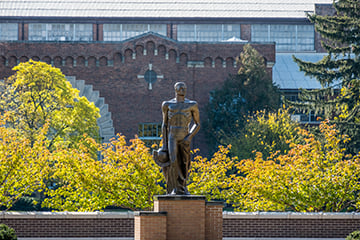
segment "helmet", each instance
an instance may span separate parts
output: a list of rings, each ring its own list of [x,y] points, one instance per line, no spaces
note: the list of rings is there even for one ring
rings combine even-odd
[[[170,161],[168,151],[161,148],[157,150],[154,150],[153,153],[153,158],[156,164],[160,166],[161,167],[165,167],[170,165]]]

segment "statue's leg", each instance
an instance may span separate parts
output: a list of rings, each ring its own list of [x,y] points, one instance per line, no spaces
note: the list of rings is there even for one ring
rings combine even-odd
[[[176,157],[178,152],[176,141],[176,139],[174,139],[170,134],[168,142],[168,147],[170,162],[171,162],[170,166],[167,167],[166,172],[167,178],[166,176],[167,190],[167,194],[171,194],[175,189],[175,193],[176,193],[177,181],[178,176],[177,159]]]
[[[190,166],[191,159],[190,150],[190,144],[182,141],[178,144],[179,149],[178,150],[178,157],[179,161],[178,162],[178,170],[179,174],[178,179],[178,187],[177,187],[181,193],[182,194],[189,194],[188,190],[187,189],[186,184],[188,177],[188,173]]]

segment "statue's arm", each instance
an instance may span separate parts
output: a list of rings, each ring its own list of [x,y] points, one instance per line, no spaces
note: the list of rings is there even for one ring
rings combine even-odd
[[[168,148],[168,104],[165,102],[163,102],[162,105],[162,114],[163,118],[162,125],[162,135],[163,145],[163,149],[167,150]]]
[[[197,133],[200,129],[200,118],[199,111],[197,103],[196,102],[192,108],[191,107],[191,112],[193,120],[193,125],[189,132],[189,133],[184,140],[190,142],[192,139]]]

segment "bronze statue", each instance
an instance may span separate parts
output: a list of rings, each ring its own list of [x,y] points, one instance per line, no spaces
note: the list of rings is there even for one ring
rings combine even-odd
[[[159,150],[154,152],[154,159],[158,165],[162,166],[167,186],[167,194],[176,195],[188,195],[189,193],[186,186],[186,182],[188,178],[188,171],[190,167],[191,156],[190,151],[190,144],[192,139],[199,130],[200,128],[200,123],[199,112],[197,102],[185,98],[186,92],[186,86],[184,82],[178,82],[174,85],[175,91],[175,98],[162,102],[162,111],[163,119],[162,126],[163,146]],[[193,124],[190,130],[190,126],[193,121]]]

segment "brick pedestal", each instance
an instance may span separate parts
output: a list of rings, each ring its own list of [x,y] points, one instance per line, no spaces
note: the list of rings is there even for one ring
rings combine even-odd
[[[135,212],[134,217],[134,222],[135,228],[134,239],[137,240],[166,240],[166,213],[162,212]]]
[[[213,201],[215,202],[206,202],[205,215],[205,239],[208,240],[222,240],[223,238],[223,206],[224,206],[222,202],[217,202]]]
[[[157,212],[163,211],[167,212],[167,239],[170,240],[205,240],[205,196],[183,195],[174,196],[170,195],[165,195],[161,196],[155,196],[154,201],[154,211]]]
[[[205,202],[205,196],[185,195],[162,195],[154,197],[154,212],[141,212],[135,215],[135,240],[158,240],[162,239],[163,235],[156,235],[156,231],[166,231],[166,240],[222,240],[222,212],[223,204],[218,202]],[[160,216],[155,214],[164,214]],[[166,226],[162,227],[164,223]],[[166,218],[165,222],[163,218]],[[145,224],[148,226],[143,226]]]

